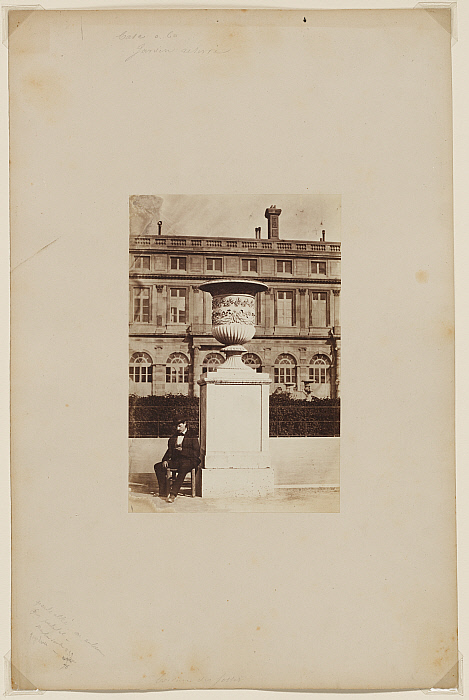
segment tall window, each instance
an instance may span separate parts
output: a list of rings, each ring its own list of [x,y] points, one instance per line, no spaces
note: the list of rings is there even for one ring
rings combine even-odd
[[[222,271],[222,258],[207,258],[207,270],[210,271]]]
[[[294,325],[293,293],[290,291],[277,291],[277,320],[276,325],[281,326],[290,326]]]
[[[257,354],[251,353],[245,353],[242,357],[243,362],[251,368],[259,373],[262,372],[262,364],[261,360]]]
[[[224,362],[224,357],[219,353],[214,352],[212,353],[208,353],[204,359],[202,369],[202,373],[206,373],[208,371],[216,371],[217,367]]]
[[[324,261],[312,261],[311,264],[311,272],[314,274],[319,274],[326,275],[326,262]]]
[[[327,325],[327,292],[313,292],[311,296],[311,326],[319,328],[326,327]]]
[[[287,273],[292,274],[292,261],[290,260],[277,260],[277,272],[282,273]]]
[[[274,383],[279,384],[296,384],[297,373],[296,362],[295,358],[289,354],[281,354],[277,359],[274,366]]]
[[[309,379],[317,384],[324,384],[329,381],[328,377],[330,364],[329,361],[325,356],[318,355],[313,357],[309,368]]]
[[[129,366],[129,379],[137,383],[147,382],[152,383],[152,362],[151,357],[146,353],[142,352],[138,352],[131,355]]]
[[[180,384],[189,382],[188,376],[189,362],[187,357],[182,353],[173,353],[167,358],[166,369],[166,383],[176,383]]]
[[[184,257],[171,257],[170,260],[170,266],[171,270],[186,270],[186,258]]]
[[[150,319],[150,287],[135,287],[133,290],[133,322],[149,323]]]
[[[257,272],[258,267],[257,266],[257,259],[243,259],[242,262],[242,271],[255,272]]]
[[[144,255],[135,255],[134,258],[134,264],[133,262],[134,269],[150,270],[150,256]]]
[[[186,323],[186,293],[188,291],[184,288],[171,288],[170,293],[170,318],[172,323]]]

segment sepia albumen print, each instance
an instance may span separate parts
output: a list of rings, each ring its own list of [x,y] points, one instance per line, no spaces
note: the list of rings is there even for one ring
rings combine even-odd
[[[132,512],[266,511],[339,512],[340,359],[341,349],[340,302],[341,278],[340,195],[154,195],[130,196],[129,400],[130,508]]]

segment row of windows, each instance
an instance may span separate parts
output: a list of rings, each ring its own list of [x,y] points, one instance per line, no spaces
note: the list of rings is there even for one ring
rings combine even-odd
[[[150,271],[151,257],[146,255],[135,255],[133,267],[137,270]],[[223,271],[223,258],[219,257],[208,257],[206,260],[206,271]],[[187,271],[187,257],[170,257],[170,269],[177,271]],[[241,259],[241,268],[243,272],[258,272],[258,259],[255,258]],[[327,265],[326,261],[310,261],[311,274],[327,275]],[[279,260],[276,261],[276,269],[278,273],[289,274],[293,274],[292,260]]]
[[[276,326],[290,327],[296,325],[296,318],[297,312],[295,300],[295,292],[279,290],[275,292],[275,304],[274,309],[275,317],[274,322]],[[184,324],[188,323],[188,290],[184,288],[170,288],[169,297],[169,314],[170,322]],[[310,325],[317,328],[326,327],[329,323],[328,292],[312,292],[310,298]],[[132,317],[134,323],[149,323],[151,319],[150,298],[150,287],[133,287],[133,312]],[[260,297],[257,297],[258,310],[256,322],[260,323]]]
[[[189,359],[182,353],[173,353],[167,358],[165,378],[167,383],[174,383],[187,384],[189,380]],[[278,356],[274,366],[274,383],[281,384],[296,384],[297,378],[297,366],[295,358],[287,352]],[[152,382],[152,362],[150,357],[147,353],[139,352],[133,354],[130,360],[129,371],[130,380],[136,382]],[[330,363],[326,356],[316,355],[311,360],[309,370],[309,381],[319,384],[329,382]],[[216,371],[217,366],[224,362],[224,357],[219,353],[214,352],[208,354],[203,360],[202,372]],[[260,357],[253,353],[247,353],[242,356],[243,362],[258,372],[262,372],[262,362]]]

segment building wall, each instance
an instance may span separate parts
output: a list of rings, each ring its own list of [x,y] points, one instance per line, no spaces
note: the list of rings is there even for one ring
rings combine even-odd
[[[130,367],[130,392],[141,395],[175,393],[199,395],[198,380],[208,356],[220,355],[221,345],[211,336],[211,295],[197,288],[205,281],[218,278],[245,278],[258,279],[269,285],[268,291],[257,296],[257,321],[255,338],[247,345],[248,353],[258,356],[263,371],[272,376],[271,392],[280,388],[302,393],[307,386],[310,394],[321,397],[340,395],[340,243],[273,240],[264,240],[149,236],[144,238],[130,237],[130,358],[137,359]],[[289,372],[287,364],[275,366],[280,355],[291,357],[293,372]],[[312,364],[315,358],[322,365],[314,372]]]
[[[301,486],[322,485],[339,486],[339,465],[340,437],[288,437],[286,438],[270,438],[269,442],[271,461],[275,477],[275,485],[280,486],[292,485]],[[164,438],[129,438],[129,460],[130,474],[149,473],[154,473],[153,465],[161,459],[166,450],[168,440]]]

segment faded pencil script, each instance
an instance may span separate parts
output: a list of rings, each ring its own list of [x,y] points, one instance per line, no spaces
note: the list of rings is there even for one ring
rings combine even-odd
[[[11,315],[12,687],[18,690],[121,691],[185,689],[368,690],[454,688],[458,683],[455,511],[451,45],[450,9],[391,10],[8,10],[11,237]]]
[[[58,657],[62,664],[61,668],[66,669],[76,663],[75,654],[79,653],[80,643],[89,646],[104,656],[97,643],[91,641],[74,628],[74,619],[70,620],[64,615],[55,611],[53,607],[48,607],[38,600],[30,611],[34,624],[34,631],[30,633],[30,640],[47,648]]]

